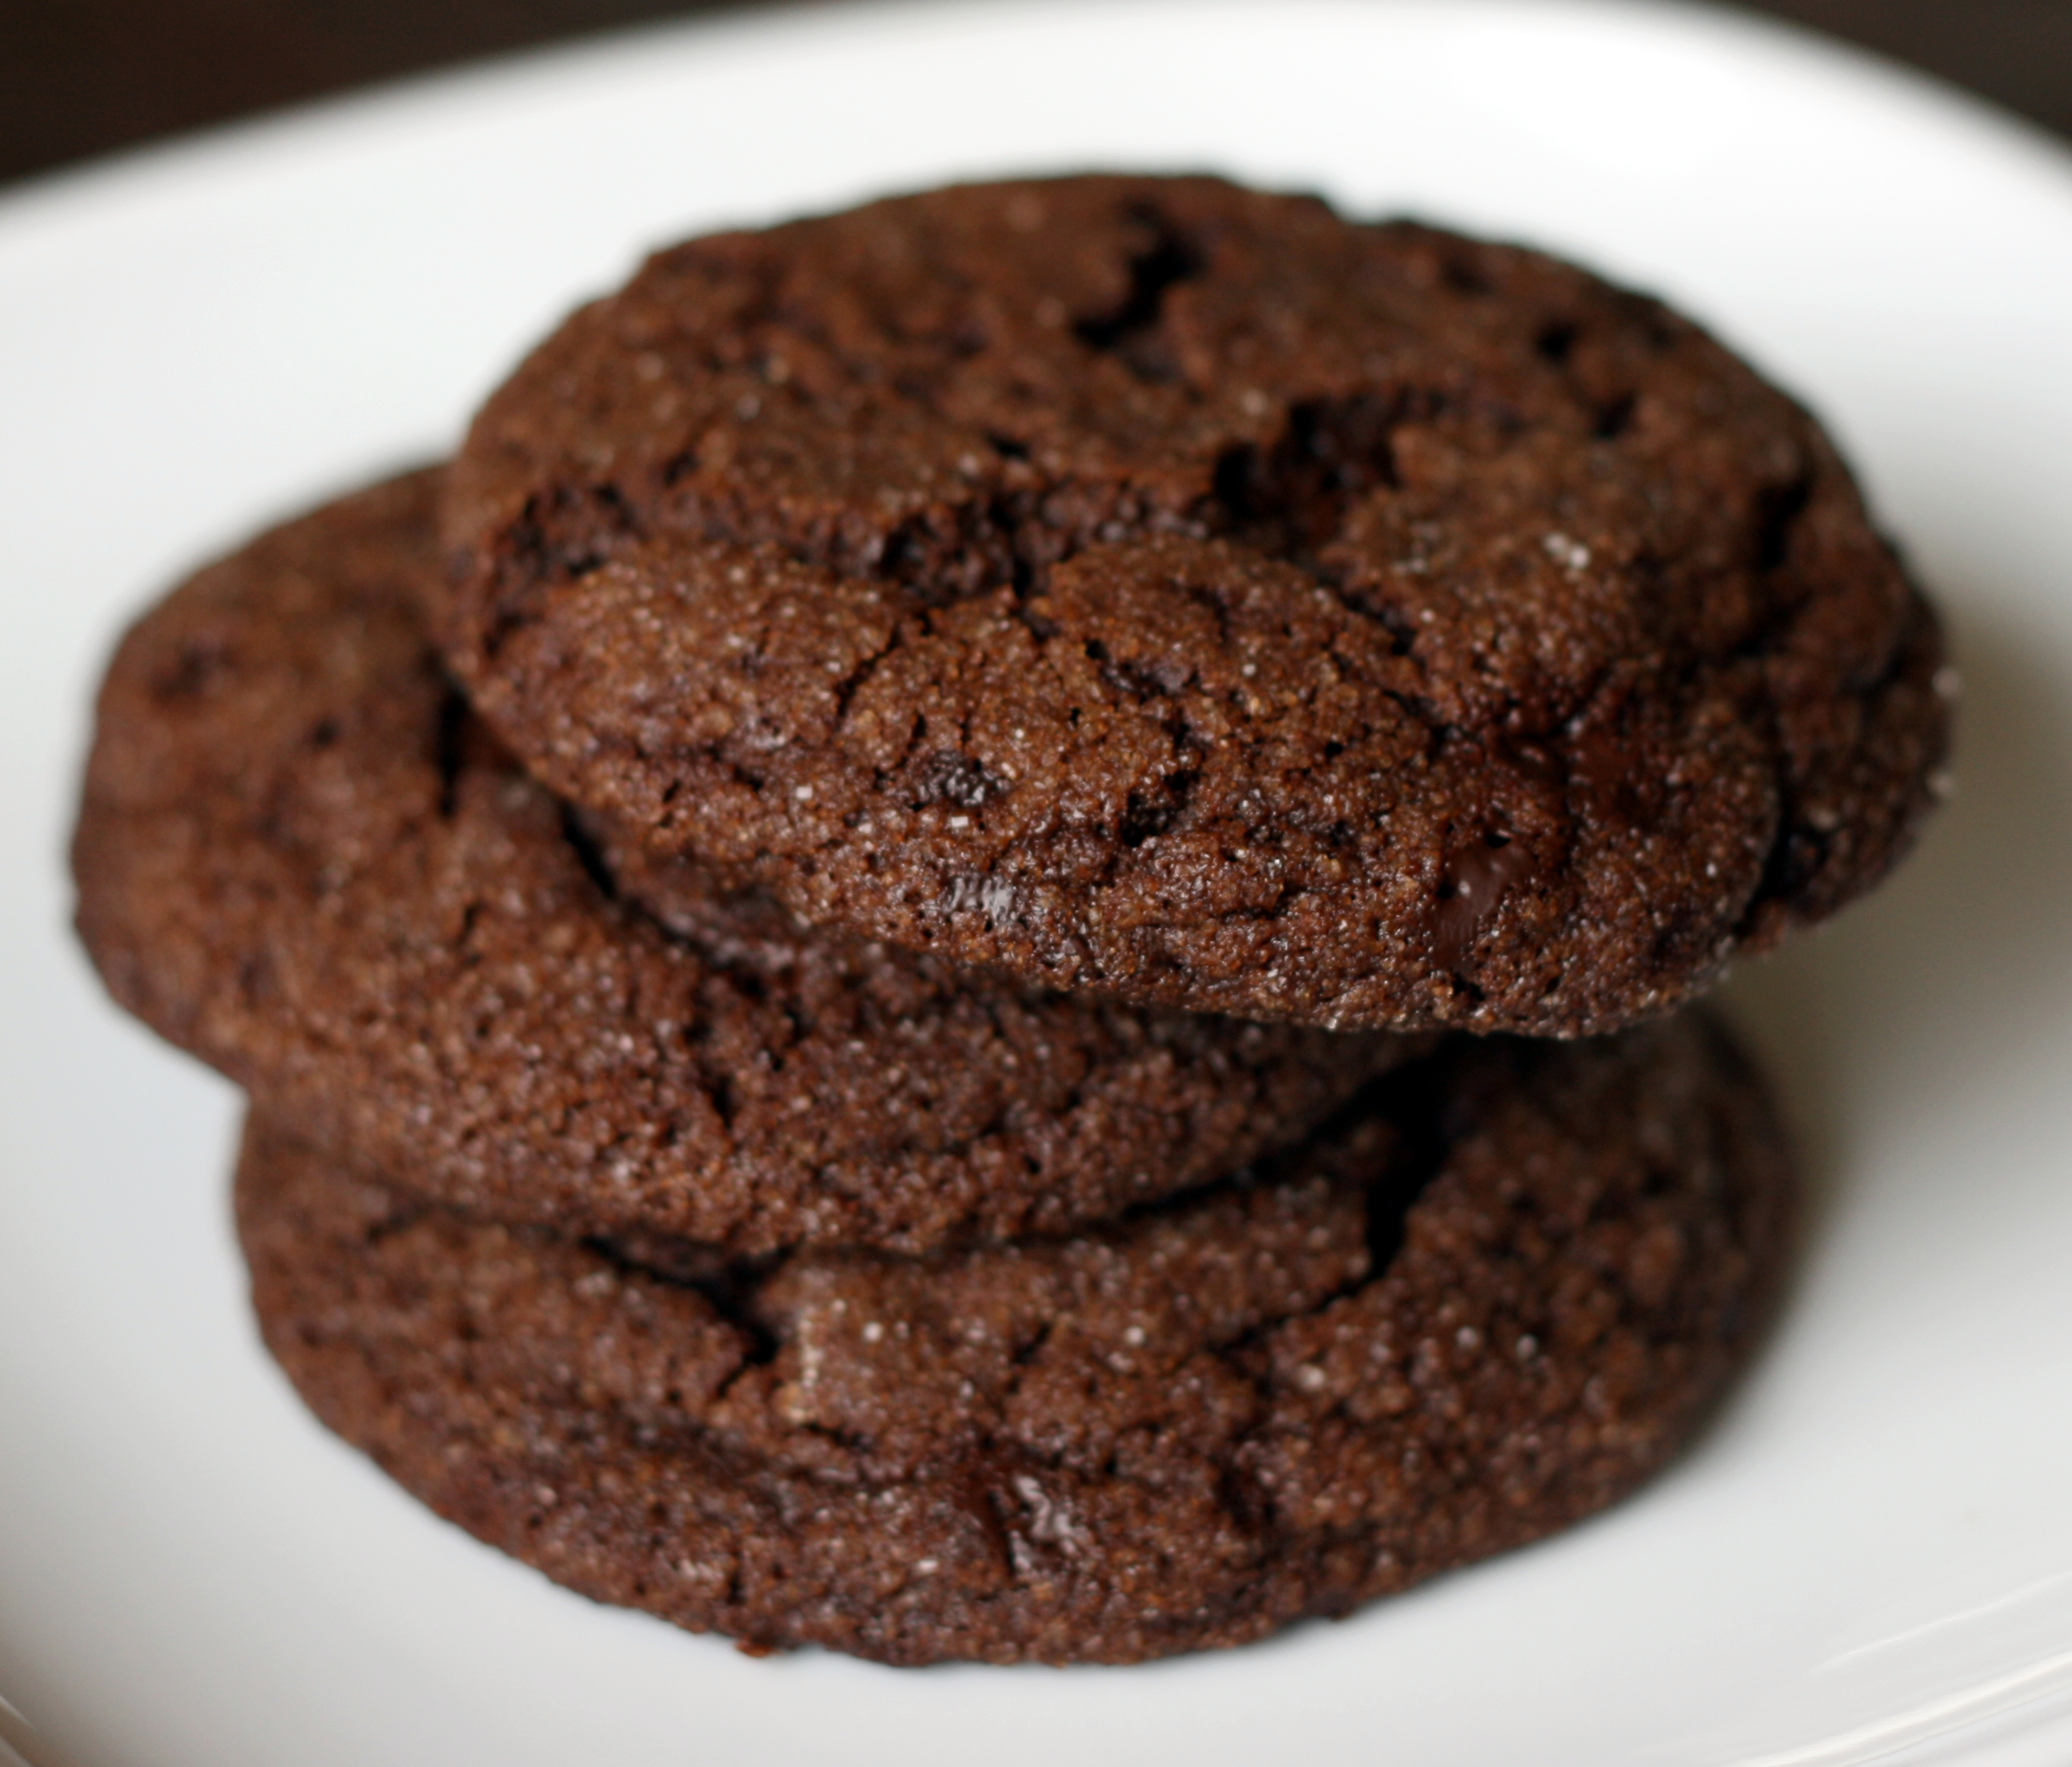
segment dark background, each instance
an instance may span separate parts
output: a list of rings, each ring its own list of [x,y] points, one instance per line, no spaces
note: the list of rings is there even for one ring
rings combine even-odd
[[[621,24],[722,9],[682,0],[0,0],[0,183],[142,141],[393,76]],[[1753,8],[1825,30],[1941,75],[2072,138],[2072,0],[1762,0]]]

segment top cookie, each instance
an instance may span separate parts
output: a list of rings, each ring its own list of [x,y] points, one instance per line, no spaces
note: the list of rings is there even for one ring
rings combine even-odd
[[[577,313],[487,404],[454,472],[446,512],[456,574],[439,614],[444,648],[483,712],[538,774],[658,851],[695,848],[821,923],[1137,1001],[1343,1025],[1595,1032],[1663,1009],[1792,925],[1819,919],[1873,883],[1909,843],[1947,742],[1935,619],[1869,524],[1845,467],[1807,416],[1686,320],[1544,257],[1201,179],[1089,178],[952,189],[662,252],[620,294]]]

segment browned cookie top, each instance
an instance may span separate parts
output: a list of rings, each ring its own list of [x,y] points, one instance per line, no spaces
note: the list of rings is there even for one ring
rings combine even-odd
[[[1549,258],[1404,224],[1349,224],[1317,200],[1255,194],[1211,179],[1089,179],[952,189],[661,252],[623,291],[574,315],[487,404],[457,464],[446,524],[461,576],[442,624],[447,652],[488,718],[542,777],[663,851],[687,845],[763,881],[810,919],[1136,1000],[1338,1025],[1455,1025],[1566,1033],[1609,1027],[1665,1007],[1791,924],[1818,919],[1874,881],[1909,842],[1946,744],[1934,618],[1870,526],[1847,471],[1810,418],[1685,319]]]
[[[1268,1169],[1081,1235],[908,1260],[865,1252],[800,1253],[762,1271],[730,1270],[663,1242],[576,1242],[426,1209],[409,1181],[341,1170],[263,1118],[254,1120],[240,1179],[240,1218],[267,1341],[319,1416],[448,1517],[586,1593],[764,1645],[820,1644],[902,1664],[950,1658],[1125,1661],[1252,1639],[1552,1531],[1625,1494],[1675,1451],[1747,1351],[1778,1279],[1789,1201],[1788,1162],[1759,1084],[1710,1022],[1685,1020],[1594,1046],[1460,1043],[1395,1077],[1331,1134]]]
[[[362,495],[277,531],[179,589],[125,639],[105,684],[75,851],[80,931],[117,1000],[315,1137],[403,1167],[426,1194],[531,1220],[666,1231],[753,1254],[807,1240],[925,1247],[958,1235],[1054,1231],[1217,1176],[1303,1132],[1398,1056],[1402,1042],[1175,1016],[1039,995],[878,946],[811,939],[769,903],[723,897],[686,864],[655,881],[676,932],[619,895],[602,855],[475,725],[437,666],[414,599],[433,557],[436,477],[423,474]]]

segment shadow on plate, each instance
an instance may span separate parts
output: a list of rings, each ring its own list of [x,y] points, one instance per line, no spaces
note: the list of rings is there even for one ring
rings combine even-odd
[[[1813,1251],[1844,1199],[1869,1176],[1856,1153],[1867,1112],[1903,1095],[1914,1112],[1963,1108],[1972,1088],[2062,1038],[2066,1004],[2072,997],[2072,709],[2037,654],[2015,634],[1962,618],[1953,622],[1952,650],[1964,683],[1958,710],[1955,793],[1883,889],[1778,955],[1737,974],[1726,997],[1766,1062],[1803,1152],[1807,1184],[1806,1247]]]

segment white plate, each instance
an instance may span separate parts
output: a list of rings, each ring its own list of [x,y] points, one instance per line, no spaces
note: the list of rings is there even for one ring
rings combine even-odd
[[[8,838],[0,885],[0,1688],[88,1767],[313,1767],[315,1763],[1069,1762],[1385,1758],[1404,1767],[1825,1763],[2072,1760],[2072,170],[2045,140],[1938,89],[1814,41],[1720,14],[1540,1],[1124,4],[808,11],[624,38],[253,126],[43,185],[0,203],[0,780]],[[435,1522],[308,1420],[253,1344],[223,1202],[233,1098],[107,1007],[67,935],[60,852],[92,678],[119,620],[183,566],[266,516],[452,440],[468,406],[566,303],[620,277],[643,243],[960,174],[1105,165],[1222,167],[1270,184],[1320,185],[1359,212],[1404,208],[1549,245],[1673,295],[1750,351],[1832,418],[1951,615],[1968,681],[1960,795],[1889,890],[1739,986],[1807,1134],[1819,1189],[1811,1247],[1783,1329],[1702,1446],[1643,1496],[1564,1539],[1260,1649],[1128,1671],[891,1671],[817,1654],[766,1662],[569,1596]]]

